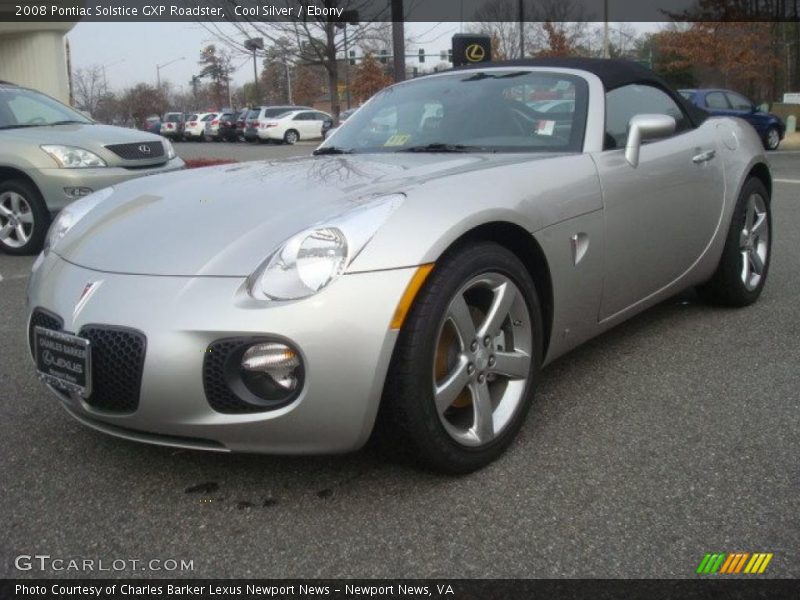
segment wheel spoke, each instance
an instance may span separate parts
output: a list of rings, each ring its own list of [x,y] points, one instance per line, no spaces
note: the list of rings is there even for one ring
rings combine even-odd
[[[4,240],[8,238],[11,234],[14,228],[10,223],[6,223],[0,230],[0,240]]]
[[[524,379],[528,377],[530,369],[531,357],[523,352],[496,352],[494,356],[496,360],[495,365],[490,368],[490,372],[507,377],[510,379]]]
[[[475,436],[480,443],[485,443],[494,438],[493,410],[490,393],[486,382],[482,383],[474,382],[470,387],[473,399],[473,406],[474,418],[473,431]]]
[[[12,213],[7,207],[2,204],[0,204],[0,213],[4,218],[8,218]]]
[[[478,331],[478,337],[482,338],[487,335],[494,337],[500,330],[509,313],[516,296],[515,287],[507,282],[502,284],[494,289],[494,297],[485,320],[481,325]]]
[[[17,194],[10,194],[10,208],[12,213],[17,214],[21,213],[20,202],[20,196]]]
[[[743,250],[742,255],[742,259],[743,263],[741,276],[742,280],[745,285],[749,285],[750,277],[750,267],[749,252]]]
[[[757,213],[757,217],[751,231],[752,234],[757,237],[761,236],[766,231],[766,227],[767,221],[766,213]]]
[[[457,366],[441,385],[436,385],[434,390],[435,402],[438,411],[441,415],[447,408],[451,406],[456,399],[469,383],[468,366],[468,360],[462,355]]]
[[[17,224],[15,230],[16,228],[16,236],[18,241],[23,243],[27,241],[28,237],[26,233],[22,224]]]
[[[33,224],[34,220],[33,215],[34,214],[30,212],[26,212],[19,215],[18,219],[20,223],[29,224]]]
[[[748,201],[746,208],[745,228],[748,232],[752,231],[753,226],[755,219],[755,197],[751,196]]]
[[[468,346],[476,336],[475,326],[470,311],[463,294],[459,294],[451,303],[448,315],[454,326],[462,342],[462,348]]]
[[[764,264],[761,257],[758,253],[755,248],[748,253],[749,255],[751,265],[754,272],[759,275],[763,273]]]

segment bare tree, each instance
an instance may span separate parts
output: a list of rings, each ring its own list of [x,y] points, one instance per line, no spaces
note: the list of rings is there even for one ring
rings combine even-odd
[[[94,65],[90,67],[77,69],[73,77],[73,89],[74,101],[77,108],[86,112],[92,115],[96,113],[102,98],[107,95],[108,91],[102,66]]]
[[[218,30],[220,40],[243,52],[249,52],[244,43],[247,38],[261,37],[270,45],[284,44],[286,39],[291,40],[291,47],[285,47],[287,59],[300,65],[320,65],[326,71],[328,88],[331,96],[331,111],[337,119],[341,108],[338,90],[340,60],[344,58],[344,33],[345,23],[347,31],[348,46],[356,46],[373,34],[378,27],[380,13],[376,13],[374,0],[293,0],[289,2],[274,2],[274,6],[300,7],[305,18],[285,21],[236,21],[232,23],[236,34],[228,35]],[[224,0],[227,10],[231,11],[236,5],[244,6],[248,4],[246,0]],[[329,16],[309,16],[308,7],[322,7]],[[359,22],[363,14],[370,20]],[[388,15],[388,2],[385,11]],[[330,13],[335,10],[337,15]]]

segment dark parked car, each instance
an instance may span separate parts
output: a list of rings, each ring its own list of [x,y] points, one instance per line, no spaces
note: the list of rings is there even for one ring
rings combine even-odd
[[[747,98],[736,92],[723,89],[688,89],[679,91],[686,99],[713,115],[739,117],[749,122],[755,128],[767,150],[776,150],[785,134],[785,124],[777,115],[759,110],[757,106]]]
[[[156,116],[151,116],[146,119],[144,125],[143,129],[149,133],[160,134],[161,128],[162,123],[160,117]]]
[[[161,135],[172,139],[179,140],[183,138],[184,126],[185,122],[183,113],[177,112],[170,112],[165,114],[161,127]]]
[[[217,139],[232,142],[238,141],[237,120],[237,113],[225,113],[219,116],[219,127],[217,135]]]
[[[235,125],[236,127],[237,139],[244,141],[245,137],[244,135],[245,129],[245,125],[248,114],[251,109],[247,108],[241,111],[237,116]]]

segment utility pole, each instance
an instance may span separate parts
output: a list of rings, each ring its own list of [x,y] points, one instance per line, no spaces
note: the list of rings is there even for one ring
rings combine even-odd
[[[518,5],[519,32],[519,46],[520,58],[525,58],[524,37],[524,0],[519,0]]]
[[[348,10],[343,12],[340,18],[341,20],[336,23],[336,27],[343,29],[344,43],[344,59],[345,79],[346,97],[347,109],[351,108],[351,95],[350,88],[349,65],[347,26],[349,24],[355,26],[359,24],[359,12],[356,10]]]
[[[259,104],[259,91],[257,65],[257,50],[263,50],[264,46],[263,38],[251,38],[246,40],[245,41],[244,46],[253,53],[254,88],[254,104]]]
[[[159,90],[161,89],[160,70],[174,63],[185,59],[185,57],[181,57],[160,65],[156,65],[157,71],[157,89]]]
[[[608,0],[604,0],[604,27],[603,50],[603,58],[610,58],[609,26],[609,21]]]
[[[405,50],[404,27],[404,15],[403,0],[391,0],[392,35],[393,39],[393,54],[394,76],[395,82],[400,82],[405,80]]]

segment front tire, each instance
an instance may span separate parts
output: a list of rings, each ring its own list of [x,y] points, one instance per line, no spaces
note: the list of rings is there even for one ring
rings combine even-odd
[[[43,199],[37,188],[25,180],[10,180],[0,183],[0,249],[6,253],[16,255],[35,254],[41,250],[50,222],[50,216]]]
[[[771,256],[771,203],[769,193],[763,182],[756,178],[750,178],[744,185],[734,209],[730,227],[720,262],[711,280],[698,288],[701,296],[710,303],[728,306],[741,307],[753,304],[761,294],[767,278]]]
[[[449,251],[437,264],[414,303],[400,334],[386,381],[380,419],[380,430],[393,438],[392,447],[405,449],[412,459],[429,469],[452,474],[467,473],[483,467],[498,457],[514,439],[531,405],[540,365],[542,348],[542,327],[540,306],[534,284],[524,265],[512,252],[494,243],[480,242]]]
[[[779,130],[775,127],[770,127],[767,131],[764,138],[764,146],[766,150],[773,151],[777,150],[781,142]]]

